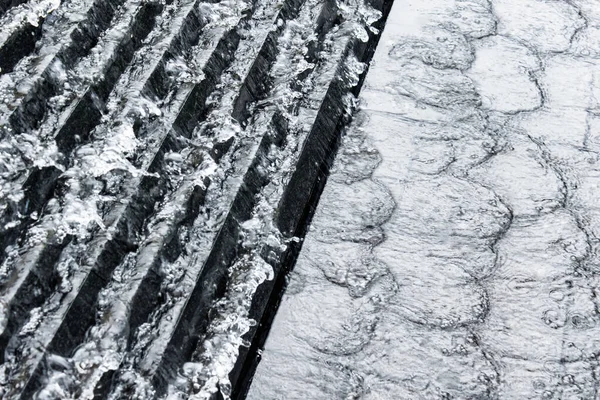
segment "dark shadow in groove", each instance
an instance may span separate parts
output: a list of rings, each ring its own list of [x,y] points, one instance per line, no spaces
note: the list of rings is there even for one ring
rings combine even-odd
[[[36,26],[28,24],[12,34],[12,35],[0,49],[0,76],[12,72],[14,68],[20,60],[29,55],[35,50],[36,43],[41,38],[42,32],[43,20],[41,17]]]
[[[303,241],[290,243],[283,259],[280,273],[276,275],[273,286],[261,285],[257,291],[253,303],[267,303],[266,307],[258,324],[249,348],[241,348],[238,362],[230,375],[233,385],[231,399],[236,400],[241,400],[245,399],[252,383],[253,377],[261,357],[261,353],[287,286],[287,278],[293,269],[301,250]],[[327,156],[318,166],[319,174],[310,192],[310,198],[302,213],[299,224],[293,235],[303,239],[308,231],[321,195],[325,186],[334,160],[340,144],[342,131],[347,123],[341,123],[336,127],[334,140],[324,149]],[[376,49],[394,0],[375,0],[374,4],[381,1],[379,8],[382,12],[382,18],[373,25],[381,33],[375,36],[370,33],[371,37],[366,48],[361,52],[357,51],[359,60],[366,63],[367,67],[360,77],[357,85],[352,92],[357,96],[361,89],[367,74],[370,62]],[[239,360],[244,360],[241,364]]]

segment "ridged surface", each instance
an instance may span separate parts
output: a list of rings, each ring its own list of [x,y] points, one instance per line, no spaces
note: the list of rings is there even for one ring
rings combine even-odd
[[[590,0],[434,0],[422,1],[396,0],[360,95],[360,108],[344,137],[271,330],[248,399],[503,399],[600,399],[600,215],[598,205],[600,181],[600,79],[600,3]]]
[[[310,213],[317,200],[333,147],[353,105],[351,100],[376,41],[374,23],[381,28],[389,4],[357,1],[272,0],[245,2],[114,0],[59,0],[44,2],[0,2],[0,259],[0,397],[8,399],[120,398],[243,398],[262,337],[255,325],[273,310],[272,298],[293,261]]]

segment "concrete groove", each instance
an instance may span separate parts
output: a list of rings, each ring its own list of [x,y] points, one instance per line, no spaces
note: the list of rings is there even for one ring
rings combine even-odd
[[[8,399],[101,398],[161,398],[168,396],[239,398],[253,370],[249,366],[257,354],[244,350],[263,340],[252,325],[271,310],[268,299],[282,289],[272,281],[286,275],[297,238],[305,229],[307,211],[314,208],[340,128],[348,122],[349,100],[363,79],[364,64],[371,58],[377,38],[370,26],[383,27],[391,2],[259,0],[245,2],[76,0],[52,3],[40,11],[38,22],[25,21],[0,28],[0,54],[9,54],[0,76],[0,135],[4,142],[0,151],[1,258],[0,277],[0,397]],[[33,26],[39,32],[31,47],[18,52],[11,43],[11,32],[25,32]],[[0,12],[28,16],[29,5],[1,3]],[[233,317],[250,329],[221,324]],[[214,353],[229,354],[227,363]]]

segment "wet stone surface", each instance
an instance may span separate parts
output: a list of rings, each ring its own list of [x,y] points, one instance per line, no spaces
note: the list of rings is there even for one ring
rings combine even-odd
[[[420,1],[396,0],[361,93],[361,108],[346,134],[271,331],[249,394],[251,399],[600,399],[600,207],[597,201],[600,185],[600,3],[592,0],[506,0]]]

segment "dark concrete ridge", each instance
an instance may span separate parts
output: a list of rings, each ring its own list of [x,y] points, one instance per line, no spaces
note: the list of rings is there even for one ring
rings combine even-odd
[[[248,316],[260,323],[244,335],[250,347],[242,348],[229,374],[231,387],[214,396],[243,398],[289,272],[327,176],[341,132],[349,120],[347,96],[359,93],[365,70],[351,80],[356,62],[369,64],[379,37],[370,30],[364,42],[352,30],[364,22],[343,15],[334,2],[287,0],[270,3],[257,0],[240,9],[210,1],[124,2],[78,1],[82,19],[68,19],[67,1],[32,25],[16,25],[0,45],[3,73],[15,86],[1,88],[0,136],[14,145],[3,157],[20,153],[22,140],[30,140],[36,149],[55,148],[51,163],[39,164],[24,153],[16,157],[18,169],[1,184],[15,195],[2,197],[0,275],[0,397],[25,400],[35,395],[56,398],[58,389],[73,396],[87,398],[128,398],[137,390],[143,398],[160,397],[173,390],[194,395],[196,388],[181,388],[177,380],[185,364],[204,362],[204,343],[210,339],[219,303],[229,301],[234,267],[245,259],[263,258],[274,272],[274,279],[262,284],[252,298]],[[262,218],[273,223],[286,250],[265,241],[247,248],[242,239],[250,231],[243,225],[257,214],[266,201],[271,209]],[[392,2],[374,2],[369,5],[383,15],[373,26],[381,32]],[[287,38],[294,35],[303,40],[307,52],[299,58]],[[301,61],[308,67],[281,77],[281,65]],[[1,3],[0,12],[20,13],[19,3]],[[278,105],[277,90],[292,94],[285,106]],[[14,38],[23,34],[32,42],[17,49]],[[148,386],[132,387],[131,373]],[[208,384],[200,377],[186,377],[196,385]],[[227,137],[221,134],[233,125],[236,133]],[[109,365],[103,360],[116,355],[118,361]],[[221,174],[205,172],[213,164]],[[88,222],[79,222],[86,216],[98,216]],[[136,145],[124,150],[130,140]]]

